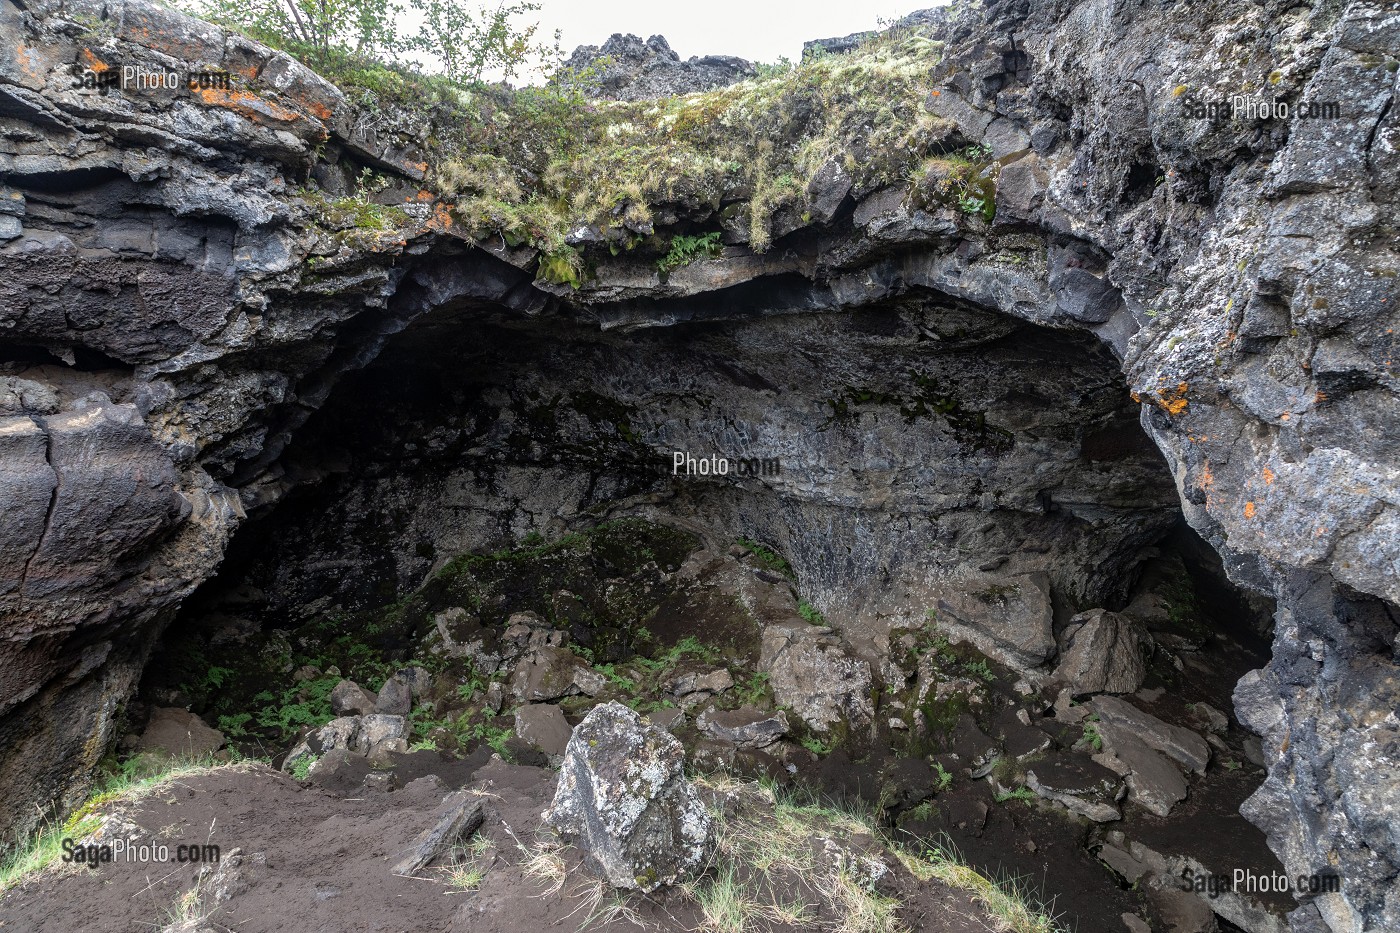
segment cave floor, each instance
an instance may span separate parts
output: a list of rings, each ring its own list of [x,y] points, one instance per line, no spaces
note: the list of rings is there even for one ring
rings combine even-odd
[[[101,930],[111,933],[228,933],[253,929],[265,933],[468,933],[537,933],[542,930],[640,930],[661,933],[702,928],[702,908],[681,889],[663,889],[652,895],[612,896],[583,868],[575,851],[551,849],[540,815],[553,796],[557,776],[550,769],[510,764],[481,755],[449,764],[432,752],[399,755],[394,768],[381,771],[398,790],[366,791],[361,785],[303,783],[258,763],[227,766],[161,786],[143,798],[108,812],[106,832],[149,845],[219,845],[217,865],[117,860],[93,868],[57,864],[0,897],[0,929],[42,933]],[[900,901],[900,918],[914,933],[975,933],[999,927],[962,891],[894,872],[880,892]],[[434,821],[434,812],[452,787],[425,772],[446,775],[452,785],[461,782],[485,801],[486,820],[470,841],[411,878],[391,868]],[[838,928],[843,919],[819,909],[797,922],[770,921],[764,927],[775,932]],[[799,893],[774,891],[779,903]]]

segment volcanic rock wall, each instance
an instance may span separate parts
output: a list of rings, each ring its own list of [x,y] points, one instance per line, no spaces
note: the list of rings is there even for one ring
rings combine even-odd
[[[0,780],[5,824],[24,831],[38,805],[73,803],[152,644],[183,598],[211,574],[243,517],[329,469],[323,460],[299,467],[287,447],[345,374],[371,362],[393,334],[439,309],[484,308],[517,335],[534,320],[556,340],[580,326],[617,334],[724,318],[764,318],[749,332],[819,348],[822,327],[856,329],[866,361],[885,351],[909,365],[882,386],[837,381],[799,393],[803,429],[819,410],[855,417],[890,449],[890,469],[941,485],[949,476],[903,455],[955,442],[947,409],[899,439],[901,411],[920,391],[912,348],[874,350],[870,320],[897,322],[888,340],[909,342],[925,321],[969,308],[1098,338],[1115,357],[1170,468],[1186,518],[1221,553],[1234,580],[1279,600],[1273,662],[1238,688],[1237,714],[1264,737],[1271,777],[1247,806],[1293,875],[1335,871],[1344,885],[1295,914],[1297,929],[1400,929],[1400,733],[1395,609],[1400,599],[1400,485],[1394,372],[1400,119],[1394,107],[1400,12],[1382,2],[1195,4],[1003,2],[933,18],[946,50],[930,109],[1000,162],[993,221],[911,204],[894,188],[853,199],[836,172],[809,190],[814,209],[762,257],[738,247],[660,279],[651,265],[604,257],[577,292],[536,281],[529,251],[463,245],[445,207],[423,190],[428,122],[364,111],[288,57],[154,5],[53,0],[0,5],[0,402],[0,541]],[[400,223],[378,234],[329,242],[301,186],[333,185],[348,167],[369,167],[401,179]],[[619,364],[608,371],[608,392],[637,410],[638,434],[621,434],[617,417],[575,415],[660,453],[675,442],[735,442],[715,424],[678,438],[665,426],[687,407]],[[86,88],[74,76],[134,62],[189,71],[216,67],[239,77],[239,88],[160,96]],[[1307,115],[1196,118],[1194,108],[1239,94],[1302,104]],[[878,560],[812,578],[814,596],[835,610],[854,582],[879,592]],[[1142,543],[1158,509],[1148,480],[1131,492],[1146,509],[1116,532],[1124,548]],[[967,400],[939,391],[1013,436],[1008,397]],[[607,489],[560,494],[581,504],[649,488],[640,470]],[[919,513],[932,495],[967,496],[959,486],[906,493],[891,513]],[[1075,384],[1096,371],[1080,338],[1063,338]],[[615,364],[647,343],[588,337]],[[763,489],[769,503],[803,500],[791,477]],[[1103,424],[1115,413],[1102,387],[1083,393]],[[795,555],[812,569],[829,566],[798,534]],[[799,505],[767,534],[803,528]],[[704,336],[706,350],[742,339],[733,331]],[[934,309],[914,312],[892,303],[911,295]],[[828,438],[858,438],[838,424]]]

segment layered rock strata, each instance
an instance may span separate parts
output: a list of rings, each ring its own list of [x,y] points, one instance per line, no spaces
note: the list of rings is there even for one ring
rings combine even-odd
[[[1306,900],[1296,928],[1400,928],[1400,785],[1396,611],[1400,595],[1400,473],[1395,432],[1396,207],[1400,120],[1394,105],[1400,14],[1383,2],[1130,7],[1102,2],[1000,3],[929,17],[945,52],[927,109],[997,161],[994,216],[911,204],[900,190],[853,191],[838,162],[810,180],[809,206],[761,257],[742,246],[661,277],[650,263],[602,255],[577,291],[537,280],[531,251],[464,243],[447,207],[423,189],[431,122],[366,110],[286,56],[155,5],[52,0],[0,7],[0,348],[0,485],[8,508],[0,524],[0,741],[4,823],[23,831],[38,805],[70,804],[100,755],[152,642],[185,596],[211,575],[243,517],[336,467],[326,457],[288,457],[288,445],[348,371],[361,369],[413,321],[484,321],[540,350],[582,333],[611,364],[602,403],[561,431],[586,461],[599,434],[634,459],[602,486],[560,487],[559,472],[533,471],[536,515],[656,490],[654,462],[680,443],[738,445],[802,429],[791,456],[829,466],[754,487],[701,485],[684,512],[785,544],[816,605],[874,628],[895,612],[936,608],[991,650],[1027,669],[1054,661],[1054,600],[1110,601],[1165,514],[1140,454],[1096,474],[1094,452],[1115,452],[1123,431],[1039,434],[1058,408],[1100,429],[1115,425],[1113,369],[1136,395],[1142,425],[1166,458],[1185,517],[1221,554],[1234,581],[1278,599],[1274,660],[1236,691],[1238,717],[1262,735],[1271,776],[1247,806],[1293,875],[1339,873],[1343,890]],[[845,339],[912,364],[875,386],[851,357],[810,361],[841,375],[790,389],[789,421],[691,410],[692,382],[660,376],[638,331],[706,335],[712,385],[727,342],[758,360],[776,343],[836,349]],[[958,336],[938,326],[967,315],[975,355],[1001,348],[1032,381],[1031,418],[1019,420],[1006,383],[988,382],[997,398],[969,398],[919,381],[958,375]],[[362,167],[392,175],[393,222],[380,229],[334,232],[317,221],[317,189],[339,193]],[[237,75],[238,87],[164,96],[115,93],[73,79],[123,64]],[[782,394],[768,367],[725,374],[767,412]],[[1036,555],[1031,529],[1059,523],[1072,546],[1061,561]],[[1240,95],[1288,104],[1213,118],[1195,109]],[[1032,351],[1054,344],[1072,361],[1058,395],[1044,394],[1056,371]],[[932,504],[957,519],[941,536],[913,526]],[[935,371],[921,370],[920,340],[954,347]],[[482,392],[481,413],[510,408],[510,385]],[[937,557],[892,563],[889,557],[933,540]],[[744,529],[745,496],[758,496],[763,527]],[[533,524],[510,514],[484,521],[499,534]],[[464,437],[510,434],[497,413]],[[1089,553],[1120,563],[1099,579]],[[840,418],[817,438],[821,408]],[[854,457],[863,469],[852,481],[840,461]]]

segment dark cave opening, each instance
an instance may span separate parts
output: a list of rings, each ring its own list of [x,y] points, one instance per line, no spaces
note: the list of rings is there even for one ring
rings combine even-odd
[[[557,312],[528,320],[468,301],[436,309],[389,338],[372,364],[345,377],[295,435],[264,484],[286,490],[278,504],[255,511],[233,541],[220,572],[187,602],[147,672],[141,703],[186,705],[227,726],[196,688],[191,663],[237,670],[240,656],[284,651],[287,659],[268,695],[298,698],[296,677],[323,678],[327,655],[298,647],[332,635],[389,665],[416,664],[434,613],[408,628],[378,627],[422,585],[469,558],[477,568],[630,515],[684,530],[717,554],[741,541],[760,542],[790,566],[796,598],[863,651],[876,654],[932,612],[958,626],[968,593],[1044,587],[1043,632],[1021,631],[1026,619],[994,611],[959,628],[969,652],[999,674],[998,702],[1017,702],[1010,685],[1035,650],[1050,652],[1077,613],[1094,606],[1129,612],[1148,594],[1162,605],[1142,704],[1164,718],[1187,721],[1196,703],[1227,711],[1234,680],[1267,660],[1266,609],[1230,587],[1213,552],[1185,526],[1163,459],[1143,433],[1112,354],[1088,336],[1040,328],[922,292],[874,307],[822,314],[748,315],[621,331]],[[1044,878],[1047,891],[1074,892],[1072,914],[1084,929],[1133,905],[1095,858],[1103,835],[1066,837],[1062,819],[1008,810],[974,781],[930,824],[897,809],[885,814],[891,825],[914,836],[952,831],[970,860],[989,872],[1029,872],[1050,850],[1063,856]],[[1227,769],[1168,821],[1134,817],[1134,832],[1147,839],[1205,838],[1204,824],[1232,826],[1205,854],[1231,865],[1270,859],[1261,837],[1236,811],[1257,783],[1234,734]],[[903,737],[856,741],[800,768],[799,777],[827,792],[878,803],[900,761],[918,761]],[[643,647],[624,637],[620,653],[604,654],[610,628],[569,626],[567,609],[531,584],[499,592],[491,619],[529,611],[568,631],[573,647],[606,666],[645,660]],[[672,476],[673,451],[780,460],[777,476]],[[963,723],[954,715],[944,736],[917,747],[926,760],[951,768],[968,733],[996,734],[997,720]],[[707,603],[689,637],[720,637],[726,610]],[[1081,727],[1057,721],[1048,704],[1035,722],[1069,748]],[[947,821],[963,807],[988,807],[984,829],[969,835]],[[647,623],[670,648],[683,635],[660,609]],[[570,578],[592,614],[609,586]],[[274,757],[287,749],[265,741],[276,729],[245,737],[245,746]],[[352,660],[328,669],[377,686],[378,682]],[[450,697],[436,701],[433,715],[457,708]],[[487,748],[464,741],[460,754]]]

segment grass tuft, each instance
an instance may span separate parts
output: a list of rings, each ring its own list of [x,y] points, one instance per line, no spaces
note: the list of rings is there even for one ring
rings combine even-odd
[[[0,894],[59,863],[63,853],[62,842],[65,838],[79,840],[89,837],[100,828],[104,813],[115,805],[132,803],[154,791],[177,780],[226,768],[248,767],[248,763],[238,762],[230,764],[218,763],[211,758],[196,759],[172,759],[163,763],[155,773],[142,774],[130,768],[107,777],[93,795],[63,821],[51,820],[27,841],[17,847],[0,862]]]
[[[979,872],[964,862],[950,844],[929,846],[920,857],[896,848],[897,854],[907,869],[921,881],[936,879],[951,886],[972,892],[992,916],[1001,922],[1006,933],[1062,933],[1063,928],[1049,908],[1042,905],[1021,878],[1010,876],[994,879]]]

